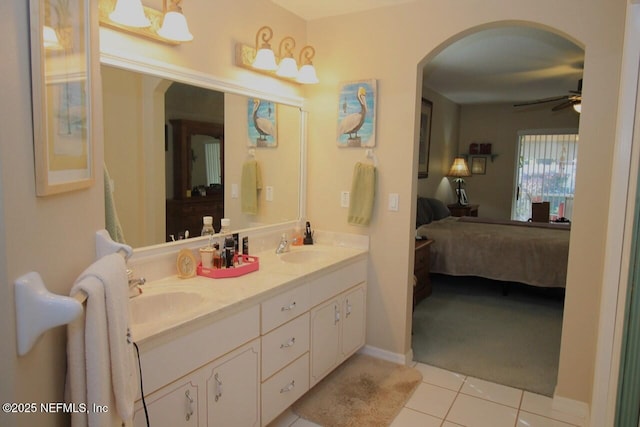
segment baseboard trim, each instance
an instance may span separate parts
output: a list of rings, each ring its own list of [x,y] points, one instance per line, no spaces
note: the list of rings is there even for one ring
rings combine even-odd
[[[552,409],[561,413],[567,414],[579,418],[583,421],[581,425],[584,426],[589,426],[589,405],[584,402],[575,400],[560,396],[554,394],[552,405]]]
[[[408,365],[412,362],[413,358],[413,353],[412,348],[405,354],[394,353],[380,348],[368,345],[363,346],[358,352],[359,353],[364,354],[381,359],[389,361],[395,363],[404,365]]]

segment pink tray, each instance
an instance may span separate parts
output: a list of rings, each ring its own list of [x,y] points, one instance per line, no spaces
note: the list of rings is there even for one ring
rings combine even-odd
[[[242,258],[243,262],[242,264],[232,268],[218,269],[203,267],[201,261],[197,267],[197,275],[213,278],[226,278],[237,277],[259,270],[259,261],[258,257],[241,254],[237,255]]]

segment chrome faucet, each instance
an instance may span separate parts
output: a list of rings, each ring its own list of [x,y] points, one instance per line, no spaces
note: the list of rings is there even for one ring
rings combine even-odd
[[[142,294],[142,289],[139,287],[146,283],[146,279],[143,277],[137,278],[133,278],[133,271],[127,268],[128,282],[129,294],[129,298],[132,298]]]
[[[289,251],[289,242],[287,238],[286,234],[282,233],[281,239],[276,249],[276,254],[280,254]]]

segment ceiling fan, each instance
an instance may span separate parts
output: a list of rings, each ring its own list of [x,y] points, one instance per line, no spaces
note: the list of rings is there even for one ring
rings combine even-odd
[[[514,107],[526,106],[544,103],[553,102],[564,101],[552,107],[552,111],[557,111],[561,110],[565,108],[572,107],[578,112],[580,112],[581,104],[582,78],[578,82],[578,87],[576,91],[570,90],[568,95],[546,98],[531,101],[515,104],[514,103]]]

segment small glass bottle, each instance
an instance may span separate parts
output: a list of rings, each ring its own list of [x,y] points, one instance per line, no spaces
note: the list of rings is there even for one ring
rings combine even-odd
[[[211,216],[204,216],[203,219],[203,226],[201,234],[202,236],[211,235],[215,234],[215,232],[213,226],[213,217]]]
[[[222,218],[221,220],[221,224],[220,234],[224,239],[224,236],[230,233],[231,220],[228,218]]]

